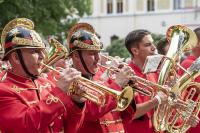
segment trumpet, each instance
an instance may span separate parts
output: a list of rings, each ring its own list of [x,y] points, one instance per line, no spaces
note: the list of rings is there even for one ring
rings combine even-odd
[[[82,93],[79,95],[93,102],[102,106],[104,106],[106,102],[105,94],[103,93],[106,93],[112,96],[116,99],[117,103],[116,111],[122,111],[126,109],[131,102],[133,97],[133,93],[132,88],[128,87],[125,88],[121,91],[114,90],[100,84],[94,82],[83,77],[80,77],[79,79],[73,82],[69,88],[71,89],[69,91],[71,95],[76,95],[77,93],[77,89],[78,85],[84,87],[85,87],[90,90],[84,90],[86,91]],[[44,66],[50,69],[59,74],[61,73],[57,70],[43,63],[42,63]]]
[[[174,94],[170,92],[170,88],[166,87],[160,85],[150,81],[142,78],[133,74],[132,73],[129,77],[132,79],[134,79],[136,80],[132,82],[135,84],[129,84],[129,86],[133,87],[133,91],[139,92],[140,93],[144,95],[152,97],[155,96],[156,88],[159,91],[161,91],[167,95],[169,96],[169,95],[174,99],[175,99],[175,95]],[[120,68],[114,67],[109,67],[99,64],[98,64],[99,66],[104,68],[113,73],[120,72]],[[103,57],[108,59],[109,60],[113,60],[114,57],[102,55]],[[140,87],[140,86],[144,86],[149,88],[151,90],[145,90]],[[128,66],[128,64],[124,62],[122,62],[122,65],[127,66]]]
[[[79,95],[97,104],[104,106],[106,103],[106,94],[110,95],[116,100],[117,104],[116,111],[122,111],[126,109],[128,107],[132,100],[133,96],[133,92],[132,88],[128,87],[125,88],[121,91],[114,90],[105,86],[102,85],[94,82],[83,77],[80,77],[80,78],[76,80],[73,82],[72,83],[69,88],[69,94],[74,95]],[[49,66],[49,64],[53,64],[56,61],[62,58],[66,58],[69,56],[68,51],[63,45],[53,38],[50,41],[52,47],[50,52],[50,56],[47,57],[49,58],[45,60],[45,63],[42,63],[44,69],[47,68],[57,73],[58,75],[61,72]],[[79,94],[78,92],[78,88],[80,87],[83,88],[83,93]]]

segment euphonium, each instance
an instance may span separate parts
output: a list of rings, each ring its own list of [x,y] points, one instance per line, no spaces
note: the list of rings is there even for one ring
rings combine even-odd
[[[116,110],[118,111],[122,111],[126,109],[131,102],[133,97],[133,93],[132,88],[128,87],[125,88],[121,91],[114,90],[100,84],[94,82],[83,77],[81,77],[73,82],[71,85],[70,90],[70,94],[77,94],[78,88],[78,87],[82,87],[82,88],[84,91],[80,95],[85,98],[93,102],[103,106],[105,104],[106,100],[106,94],[110,95],[116,99],[117,105]],[[50,63],[52,65],[56,61],[62,58],[66,58],[69,56],[68,53],[67,49],[64,46],[54,39],[53,39],[51,44],[53,48],[50,53],[47,61],[44,63],[43,64],[45,68],[48,68],[54,71],[59,74],[61,73],[57,70],[49,66]]]
[[[198,116],[200,109],[200,83],[195,82],[194,79],[200,75],[200,70],[199,72],[200,66],[200,58],[198,58],[191,66],[184,75],[179,78],[178,81],[173,87],[171,91],[182,98],[188,105],[188,110],[177,110],[172,107],[174,106],[170,106],[166,109],[171,112],[165,115],[165,126],[168,132],[173,133],[185,133],[190,127],[191,126],[187,124],[187,120],[189,119],[191,115],[196,116]]]
[[[191,80],[194,76],[188,77],[190,78],[182,76],[179,80],[176,71],[177,73],[177,68],[180,58],[181,54],[183,54],[183,52],[191,50],[197,43],[197,38],[195,33],[190,29],[184,26],[179,25],[175,25],[175,26],[170,27],[167,32],[167,37],[169,41],[170,39],[170,46],[168,51],[166,57],[170,59],[170,60],[166,59],[162,64],[158,80],[158,84],[163,85],[168,85],[171,89],[171,90],[176,96],[181,98],[185,91],[188,86],[190,86]],[[185,128],[178,129],[176,126],[177,122],[178,119],[179,121],[185,112],[179,113],[182,111],[177,111],[173,106],[169,104],[164,104],[166,105],[160,105],[154,110],[153,119],[153,124],[156,131],[163,131],[167,130],[169,132],[182,133],[186,131]],[[188,93],[186,97],[189,97],[190,93],[194,93],[194,91],[189,93]],[[189,103],[187,99],[181,99],[183,100],[187,103]],[[170,77],[174,77],[171,80]],[[182,125],[183,128],[186,125]],[[168,84],[171,82],[173,84]],[[195,90],[198,89],[197,86]],[[189,101],[192,102],[190,99]],[[199,74],[194,74],[197,75]],[[174,118],[172,117],[175,116]]]

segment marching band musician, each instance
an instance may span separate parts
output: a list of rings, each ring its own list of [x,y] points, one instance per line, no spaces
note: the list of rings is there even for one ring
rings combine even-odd
[[[154,46],[153,39],[150,32],[146,30],[141,29],[130,32],[126,37],[125,40],[125,45],[130,54],[131,54],[132,58],[131,63],[130,61],[129,66],[134,70],[135,74],[135,75],[153,82],[157,82],[158,76],[158,72],[152,73],[147,75],[142,72],[142,69],[145,62],[147,56],[156,54],[156,47]],[[163,104],[167,102],[167,97],[164,93],[160,92],[158,92],[156,96],[152,99],[150,99],[150,97],[142,95],[138,93],[135,97],[135,100],[137,105],[137,109],[138,109],[135,115],[136,120],[134,120],[130,123],[125,124],[125,126],[127,133],[132,133],[130,132],[134,131],[142,133],[152,133],[156,131],[154,131],[151,119],[152,115],[152,109],[160,104]],[[198,124],[199,120],[195,118],[191,117],[188,121],[188,122],[191,126],[195,126]],[[143,108],[138,108],[138,106],[143,106]],[[139,109],[143,109],[144,110],[139,110]],[[141,114],[137,114],[137,112],[139,113]]]
[[[102,48],[102,44],[98,38],[94,33],[92,26],[88,24],[84,23],[81,23],[77,24],[71,28],[68,37],[68,43],[70,52],[70,56],[73,62],[73,67],[82,72],[82,76],[91,80],[93,80],[93,76],[96,74],[97,70],[97,64],[99,60],[99,53]],[[102,107],[98,106],[95,106],[92,102],[88,101],[86,103],[86,108],[85,119],[81,128],[78,132],[81,133],[91,132],[96,133],[105,133],[112,132],[123,133],[124,131],[123,121],[129,121],[133,118],[135,110],[135,105],[134,100],[131,104],[127,109],[121,112],[112,110],[116,108],[116,102],[113,102],[113,98],[108,96],[106,104]],[[126,82],[124,81],[120,81],[117,83],[113,83],[112,85],[106,84],[108,83],[102,84],[110,88],[121,91],[121,88],[119,84],[124,84],[121,82]],[[123,73],[129,73],[133,71],[129,68],[124,68],[123,72],[119,72],[119,77],[121,77],[127,81],[130,79]]]
[[[56,83],[57,84],[53,84],[45,78],[40,77],[40,73],[42,64],[41,63],[44,59],[44,53],[45,46],[38,33],[34,29],[34,25],[32,21],[28,19],[24,18],[16,18],[8,23],[3,30],[1,37],[2,46],[5,52],[3,58],[4,61],[9,61],[11,65],[11,69],[7,70],[7,75],[4,80],[0,84],[0,129],[2,133],[6,132],[7,133],[13,132],[22,133],[36,133],[40,132],[44,133],[63,132],[72,133],[76,133],[83,120],[84,116],[85,106],[84,102],[78,101],[78,96],[75,100],[67,94],[70,84],[77,78],[81,76],[79,72],[72,68],[68,68],[62,71],[60,77]]]
[[[151,75],[151,79],[146,75],[142,73],[142,69],[145,62],[147,56],[156,54],[156,48],[153,43],[153,40],[149,32],[145,30],[136,30],[131,32],[126,36],[125,41],[125,45],[132,57],[132,59],[129,65],[134,71],[136,76],[142,77],[142,78],[153,81],[157,81],[156,73],[155,75]],[[151,121],[151,110],[159,104],[166,102],[167,98],[167,97],[164,93],[160,93],[155,97],[151,100],[150,97],[142,95],[138,93],[135,96],[136,103],[139,104],[136,106],[145,106],[145,109],[143,109],[143,115],[139,115],[135,120],[130,123],[128,123],[125,125],[127,133],[132,133],[130,132],[134,131],[142,133],[150,133],[154,132]]]

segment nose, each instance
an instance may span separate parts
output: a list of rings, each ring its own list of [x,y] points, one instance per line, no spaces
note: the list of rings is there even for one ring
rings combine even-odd
[[[44,56],[47,56],[46,52],[43,50],[42,49],[39,53],[39,59],[42,60],[46,57]]]
[[[152,44],[152,46],[151,50],[154,51],[156,50],[156,48],[154,44]]]

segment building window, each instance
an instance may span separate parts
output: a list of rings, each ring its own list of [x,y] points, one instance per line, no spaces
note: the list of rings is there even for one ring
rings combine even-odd
[[[113,13],[113,4],[112,0],[107,0],[107,13],[109,14]]]
[[[183,0],[173,0],[173,2],[174,6],[173,6],[175,10],[180,9],[181,9],[181,1]]]
[[[147,0],[147,11],[154,11],[155,9],[155,4],[154,0]]]
[[[157,9],[160,10],[169,10],[170,8],[170,0],[157,0]]]
[[[117,0],[117,13],[122,13],[123,11],[123,0]]]
[[[193,4],[194,1],[192,0],[185,0],[184,3],[184,8],[189,9],[194,7]]]

